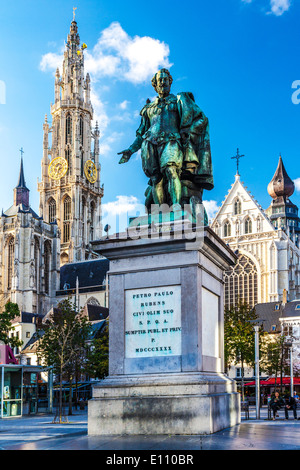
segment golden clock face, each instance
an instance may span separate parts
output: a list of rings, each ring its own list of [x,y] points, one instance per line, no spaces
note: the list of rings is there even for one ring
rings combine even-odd
[[[68,163],[66,159],[61,157],[55,157],[51,162],[49,166],[48,173],[50,178],[57,180],[58,180],[63,177],[66,173],[68,169]]]
[[[91,160],[87,160],[84,167],[84,170],[86,177],[90,183],[95,183],[97,179],[97,169],[95,163]]]

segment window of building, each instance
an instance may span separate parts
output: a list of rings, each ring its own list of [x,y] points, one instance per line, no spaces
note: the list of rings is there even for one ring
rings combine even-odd
[[[236,199],[236,201],[234,203],[234,215],[238,215],[241,214],[241,203],[240,199]]]
[[[81,145],[83,145],[83,141],[84,127],[84,123],[83,118],[84,117],[80,116],[79,121],[79,140]]]
[[[84,152],[82,149],[81,154],[81,177],[85,176],[84,175]]]
[[[39,240],[36,236],[34,242],[34,259],[35,277],[35,285],[36,289],[38,289],[39,281],[39,260],[40,258],[39,253],[40,255],[40,249]]]
[[[14,250],[15,248],[14,239],[15,238],[11,237],[8,243],[8,255],[7,274],[7,288],[10,289],[11,289],[12,285],[12,281],[14,264]]]
[[[51,261],[51,242],[47,240],[44,245],[44,275],[45,289],[45,293],[49,295],[50,289],[50,273],[51,265],[50,267]]]
[[[70,169],[71,165],[71,150],[69,146],[67,146],[67,148],[65,150],[65,158],[67,161],[68,165],[68,169]]]
[[[224,237],[228,237],[231,236],[231,225],[229,221],[227,221],[229,220],[225,221],[223,229]]]
[[[90,240],[93,241],[94,237],[94,226],[95,210],[95,206],[94,202],[92,202],[90,208],[91,212],[91,216],[90,233]]]
[[[237,305],[239,301],[246,302],[250,307],[254,307],[258,300],[258,276],[257,269],[253,261],[245,255],[240,255],[234,267],[232,267],[224,273],[225,289],[225,307],[228,309]]]
[[[70,230],[71,210],[71,199],[68,195],[64,198],[63,205],[63,243],[65,243],[69,242],[70,238]]]
[[[71,143],[72,137],[72,118],[70,114],[68,114],[66,118],[66,144]]]
[[[56,219],[56,202],[52,197],[49,202],[48,207],[49,223],[54,223]]]
[[[253,233],[252,232],[252,221],[249,216],[245,221],[245,234]]]

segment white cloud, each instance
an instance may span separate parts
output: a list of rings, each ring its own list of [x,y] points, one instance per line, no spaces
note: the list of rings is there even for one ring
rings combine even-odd
[[[296,191],[300,191],[300,177],[296,179],[295,178],[294,182],[296,190]]]
[[[120,109],[125,110],[126,110],[130,102],[126,100],[123,101],[123,102],[119,104]]]
[[[55,72],[57,68],[61,68],[63,60],[63,54],[59,53],[54,53],[50,52],[42,56],[42,58],[40,62],[40,69],[45,72],[51,71]]]
[[[270,3],[271,11],[274,15],[279,16],[280,16],[287,11],[288,11],[291,5],[291,0],[270,0]]]
[[[113,77],[120,80],[125,80],[135,84],[142,83],[152,77],[157,70],[161,67],[171,67],[168,57],[170,53],[169,46],[163,42],[147,36],[141,37],[140,36],[130,37],[124,30],[118,22],[114,22],[109,27],[102,31],[97,43],[91,51],[86,51],[85,58],[86,56],[85,64],[87,71],[89,71],[94,80],[107,76]]]
[[[281,16],[282,15],[287,11],[288,11],[291,5],[291,0],[269,0],[270,11],[267,11],[267,14],[273,14],[277,16]],[[241,0],[243,4],[248,4],[253,3],[253,0]]]
[[[101,156],[106,156],[110,155],[112,148],[111,150],[111,145],[115,142],[117,142],[123,135],[123,133],[119,132],[110,132],[108,136],[101,139],[100,144],[100,150]],[[117,154],[116,157],[114,158],[117,158]]]
[[[139,202],[139,200],[134,196],[118,195],[115,201],[110,202],[102,204],[102,226],[104,227],[108,224],[111,228],[110,233],[122,232],[128,227],[129,217],[135,217],[146,213],[145,210],[145,206]]]
[[[203,203],[206,210],[208,216],[208,220],[211,221],[214,219],[219,209],[220,208],[215,200],[204,200]]]
[[[115,201],[109,202],[102,205],[102,209],[104,214],[106,213],[112,215],[112,216],[136,212],[137,210],[141,209],[145,210],[145,207],[139,203],[138,199],[134,196],[118,195]]]

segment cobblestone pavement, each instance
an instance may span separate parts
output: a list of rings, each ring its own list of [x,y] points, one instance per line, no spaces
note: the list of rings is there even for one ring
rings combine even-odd
[[[115,451],[118,456],[118,452],[134,450],[136,456],[140,450],[150,452],[163,451],[233,450],[300,450],[300,420],[294,420],[291,416],[288,421],[284,419],[284,412],[280,410],[280,416],[274,421],[267,420],[267,409],[262,409],[260,419],[256,419],[254,407],[250,412],[250,420],[245,420],[243,415],[241,424],[218,432],[212,435],[198,436],[119,436],[109,437],[87,436],[87,412],[76,412],[68,418],[68,424],[53,424],[53,415],[40,415],[28,417],[0,419],[0,450],[92,450]]]

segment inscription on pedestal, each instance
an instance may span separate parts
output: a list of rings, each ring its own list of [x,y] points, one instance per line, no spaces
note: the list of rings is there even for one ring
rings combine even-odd
[[[168,286],[152,288],[126,290],[125,327],[125,358],[132,358],[181,355],[181,286]]]

